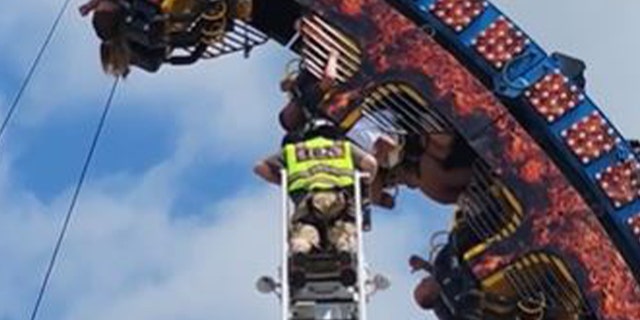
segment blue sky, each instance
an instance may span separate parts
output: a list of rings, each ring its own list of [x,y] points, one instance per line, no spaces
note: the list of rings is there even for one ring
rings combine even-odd
[[[275,274],[278,260],[278,190],[252,177],[251,166],[261,156],[275,150],[281,135],[275,117],[285,98],[278,92],[278,81],[291,54],[273,44],[255,50],[246,62],[240,55],[180,68],[163,68],[157,75],[135,71],[119,91],[43,306],[39,319],[221,319],[276,318],[279,312],[275,299],[254,293],[254,279],[263,274]],[[112,80],[100,73],[96,41],[88,21],[80,18],[74,9],[69,11],[24,98],[18,113],[0,147],[0,320],[27,318],[101,108]],[[560,50],[579,56],[588,62],[589,92],[627,136],[640,136],[636,122],[640,98],[634,95],[640,75],[640,65],[635,59],[640,45],[634,32],[640,3],[620,0],[614,5],[605,1],[497,0],[513,19],[549,51]],[[409,275],[406,260],[412,252],[425,252],[429,233],[447,227],[450,209],[439,207],[417,194],[405,191],[395,212],[376,211],[373,233],[367,236],[367,251],[372,267],[392,278],[393,288],[372,300],[370,318],[374,320],[425,318],[411,303],[410,292],[419,277]],[[0,11],[0,110],[5,111],[56,12],[59,1],[23,0]]]

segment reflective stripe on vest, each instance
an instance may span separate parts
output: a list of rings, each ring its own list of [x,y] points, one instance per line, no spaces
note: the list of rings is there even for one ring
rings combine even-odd
[[[300,190],[322,190],[352,186],[354,182],[354,165],[352,157],[352,152],[350,143],[345,141],[334,141],[326,138],[318,137],[299,143],[284,145],[284,158],[286,163],[288,178],[289,192]]]

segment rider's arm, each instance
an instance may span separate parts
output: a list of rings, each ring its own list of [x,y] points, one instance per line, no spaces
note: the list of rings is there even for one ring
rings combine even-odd
[[[332,80],[337,78],[337,73],[338,63],[339,53],[336,49],[331,49],[329,53],[328,61],[326,67],[324,71],[324,76]]]
[[[354,161],[358,170],[368,174],[368,178],[363,179],[367,184],[374,180],[378,170],[378,164],[375,158],[355,144],[351,144],[352,148],[352,152]]]
[[[257,163],[254,168],[254,173],[270,183],[277,184],[281,184],[281,170],[284,166],[284,162],[280,153],[271,156]]]
[[[82,5],[79,9],[81,15],[84,16],[88,15],[90,13],[96,9],[102,0],[90,0],[90,1]]]
[[[319,84],[320,89],[324,92],[331,88],[333,86],[334,82],[337,77],[337,73],[339,53],[336,49],[332,49],[329,53],[328,61],[324,71],[323,77]]]

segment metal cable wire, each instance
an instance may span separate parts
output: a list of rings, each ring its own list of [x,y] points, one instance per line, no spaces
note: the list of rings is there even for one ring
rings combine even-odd
[[[61,229],[58,237],[50,260],[31,314],[30,320],[35,320],[37,316],[39,309],[41,303],[48,284],[60,250],[76,205],[94,154],[100,138],[118,86],[119,78],[116,78],[111,88],[108,98],[106,102],[97,128],[95,133],[88,153],[86,158],[78,181]]]
[[[0,127],[0,143],[8,125],[14,114],[21,100],[26,89],[30,83],[37,68],[59,25],[71,1],[72,0],[65,0],[48,32],[46,37],[30,67],[25,78],[22,83],[4,118]]]

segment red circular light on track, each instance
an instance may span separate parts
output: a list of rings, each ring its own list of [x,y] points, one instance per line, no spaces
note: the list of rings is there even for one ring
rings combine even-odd
[[[619,208],[632,202],[640,196],[640,191],[639,187],[638,174],[640,171],[640,164],[635,159],[632,158],[615,166],[609,167],[602,172],[596,175],[596,177],[602,189],[610,199],[616,208]]]
[[[489,2],[482,0],[439,0],[430,6],[430,11],[444,23],[458,32],[460,32],[470,24],[481,14],[483,13]]]
[[[524,51],[525,48],[531,41],[509,21],[504,17],[500,17],[485,30],[480,33],[479,37],[474,40],[473,44],[477,52],[485,58],[490,64],[499,69],[503,68],[504,66]]]
[[[619,138],[616,137],[613,130],[608,123],[598,112],[594,113],[584,118],[571,126],[571,128],[562,132],[562,136],[569,147],[574,153],[585,165],[612,150],[615,144],[620,143]]]
[[[553,122],[575,107],[586,98],[580,93],[577,87],[569,84],[569,80],[557,70],[554,73],[546,75],[530,89],[524,93],[531,105],[549,122]]]

